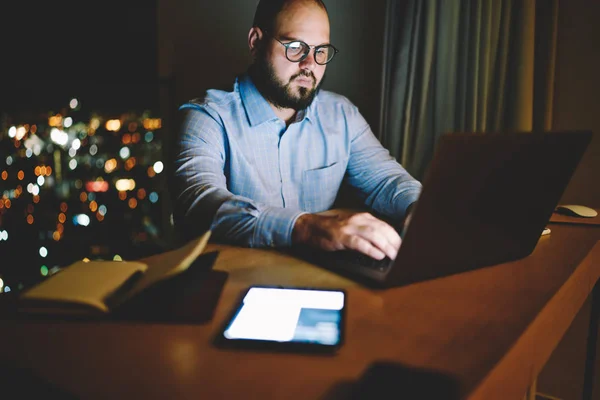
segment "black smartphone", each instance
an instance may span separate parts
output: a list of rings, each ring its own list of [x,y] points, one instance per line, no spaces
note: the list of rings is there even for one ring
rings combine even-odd
[[[335,353],[344,342],[344,333],[346,306],[346,292],[342,289],[328,289],[297,287],[263,286],[254,285],[248,288],[243,294],[217,335],[215,341],[218,346],[246,349],[327,353]]]

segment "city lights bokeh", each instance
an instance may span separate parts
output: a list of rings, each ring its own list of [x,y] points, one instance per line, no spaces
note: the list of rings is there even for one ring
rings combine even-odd
[[[0,113],[0,254],[3,261],[0,267],[0,293],[23,289],[50,276],[78,260],[118,260],[137,259],[162,250],[161,233],[166,228],[163,222],[166,209],[161,199],[165,191],[163,150],[160,138],[162,119],[148,110],[104,113],[97,110],[87,110],[79,98],[72,98],[59,110],[52,110],[43,115],[36,114],[16,117]]]

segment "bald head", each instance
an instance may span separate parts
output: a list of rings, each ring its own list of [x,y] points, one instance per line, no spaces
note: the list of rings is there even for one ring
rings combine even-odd
[[[262,31],[274,32],[276,29],[276,23],[278,15],[283,11],[290,7],[301,5],[315,5],[319,7],[327,13],[326,7],[322,0],[260,0],[257,6],[253,22],[253,26],[261,28]]]

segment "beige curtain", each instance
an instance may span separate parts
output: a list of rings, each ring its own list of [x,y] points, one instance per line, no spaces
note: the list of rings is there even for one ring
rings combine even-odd
[[[380,139],[395,157],[418,179],[422,179],[434,151],[437,138],[447,132],[530,131],[534,129],[551,130],[552,102],[558,4],[557,0],[387,0]]]

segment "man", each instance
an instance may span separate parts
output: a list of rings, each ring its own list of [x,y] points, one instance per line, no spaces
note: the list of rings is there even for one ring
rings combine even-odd
[[[261,0],[257,7],[253,25],[248,34],[248,45],[254,61],[246,73],[237,78],[232,92],[209,90],[202,101],[193,101],[182,106],[182,121],[180,135],[176,145],[171,185],[176,228],[188,236],[196,236],[208,229],[213,230],[213,237],[226,242],[253,247],[284,247],[305,243],[326,250],[352,249],[378,259],[395,257],[402,240],[393,226],[369,213],[331,210],[343,180],[356,189],[363,203],[376,214],[399,226],[420,194],[421,184],[406,172],[377,140],[356,107],[345,97],[319,89],[328,64],[338,51],[330,43],[330,30],[327,10],[321,0]]]

